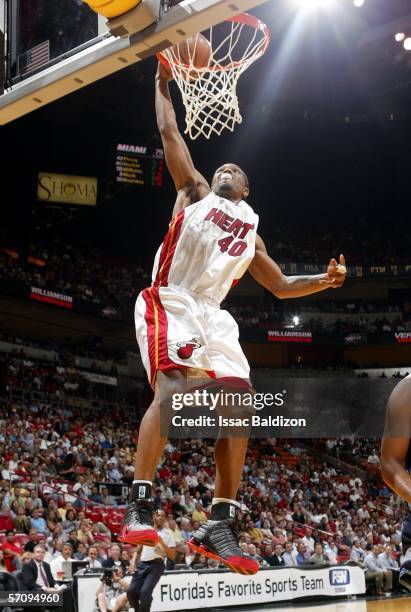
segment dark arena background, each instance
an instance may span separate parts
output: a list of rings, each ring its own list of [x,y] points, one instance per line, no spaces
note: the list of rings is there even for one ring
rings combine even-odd
[[[399,581],[402,524],[408,505],[381,480],[380,452],[384,407],[394,386],[411,372],[411,7],[409,0],[272,0],[250,11],[269,26],[272,41],[265,54],[238,81],[238,97],[243,120],[232,132],[187,142],[196,167],[210,181],[217,166],[233,161],[246,171],[251,186],[248,201],[260,218],[258,232],[285,275],[324,274],[331,257],[345,256],[348,272],[344,286],[297,299],[277,299],[246,274],[222,304],[235,318],[256,389],[316,386],[319,406],[322,388],[363,385],[381,401],[380,422],[358,435],[324,419],[315,437],[280,433],[250,439],[237,500],[244,506],[238,534],[241,551],[261,565],[255,576],[240,576],[187,547],[192,533],[209,518],[216,474],[212,439],[189,434],[168,441],[153,482],[154,506],[162,510],[177,552],[153,593],[152,611],[219,609],[247,610],[400,611],[411,610],[411,599]],[[134,608],[115,608],[115,599],[127,590],[123,584],[102,602],[97,589],[110,590],[111,567],[121,565],[127,582],[133,573],[135,546],[117,542],[133,477],[140,422],[153,397],[139,353],[134,326],[134,305],[139,292],[150,284],[154,256],[168,229],[176,193],[167,168],[154,108],[155,57],[151,56],[1,125],[0,326],[0,592],[28,592],[22,577],[24,565],[32,560],[35,546],[42,543],[66,611],[88,612]],[[52,2],[60,8],[45,18],[43,2],[28,15],[28,3],[4,2],[6,33],[13,11],[22,10],[15,40],[8,29],[2,87],[7,93],[39,71],[43,38],[50,41],[50,62],[94,36],[94,12],[83,2]],[[179,127],[183,132],[185,115],[179,91],[173,82],[170,87]],[[24,610],[27,602],[2,598],[0,610]],[[40,44],[39,65],[31,49]],[[372,422],[373,405],[365,407]]]

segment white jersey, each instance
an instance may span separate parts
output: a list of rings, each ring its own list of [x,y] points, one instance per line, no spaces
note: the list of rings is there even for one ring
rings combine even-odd
[[[141,553],[140,560],[144,562],[148,562],[157,559],[166,559],[166,554],[164,550],[160,544],[158,544],[154,547],[151,547],[144,545]],[[158,531],[157,529],[158,534],[169,548],[175,548],[175,541],[170,529],[164,527]]]
[[[255,254],[255,244],[258,221],[258,216],[246,202],[242,201],[236,204],[211,192],[205,198],[179,212],[172,220],[167,234],[155,257],[152,279],[153,287],[181,287],[203,298],[207,298],[219,304],[223,301],[233,284],[244,275]]]

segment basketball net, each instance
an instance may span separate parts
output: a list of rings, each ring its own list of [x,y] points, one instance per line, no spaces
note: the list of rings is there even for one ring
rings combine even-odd
[[[199,35],[195,36],[195,44],[188,56],[190,61],[184,64],[181,58],[178,45],[169,48],[158,54],[158,58],[166,67],[171,67],[172,75],[180,90],[186,113],[186,132],[193,141],[202,134],[208,140],[213,133],[219,135],[225,129],[234,130],[235,125],[242,122],[236,90],[238,81],[242,73],[254,62],[263,55],[269,43],[270,34],[266,25],[250,14],[240,14],[202,33],[210,41],[211,51],[207,66],[201,68],[195,67],[196,48]]]

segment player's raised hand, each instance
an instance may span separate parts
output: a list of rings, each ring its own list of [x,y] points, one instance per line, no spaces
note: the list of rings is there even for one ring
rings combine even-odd
[[[339,262],[338,264],[335,258],[331,259],[328,265],[326,277],[322,280],[319,281],[320,284],[327,285],[332,288],[337,288],[341,287],[344,283],[346,276],[347,272],[345,259],[342,253],[339,258]]]
[[[171,68],[167,68],[161,61],[158,61],[157,73],[157,77],[163,80],[168,81],[172,80],[173,78]]]

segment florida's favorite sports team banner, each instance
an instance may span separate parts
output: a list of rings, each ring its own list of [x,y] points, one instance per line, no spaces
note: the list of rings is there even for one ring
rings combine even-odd
[[[282,568],[261,570],[256,576],[245,577],[229,572],[188,572],[182,571],[166,573],[160,580],[153,593],[152,612],[166,612],[219,607],[282,602],[308,597],[340,597],[365,593],[365,583],[364,572],[359,566],[333,566],[313,569],[309,567],[305,568]],[[98,578],[78,577],[78,612],[88,612],[93,609],[96,591],[100,583]]]

